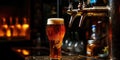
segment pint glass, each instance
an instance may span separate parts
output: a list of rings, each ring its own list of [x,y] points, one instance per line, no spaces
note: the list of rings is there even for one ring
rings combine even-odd
[[[65,33],[64,19],[62,18],[48,18],[47,22],[46,31],[47,36],[49,41],[50,47],[50,60],[61,60],[61,49],[62,43]]]

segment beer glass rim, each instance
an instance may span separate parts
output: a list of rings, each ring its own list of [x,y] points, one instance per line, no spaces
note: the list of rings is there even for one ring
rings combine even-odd
[[[57,21],[57,19],[61,20],[65,20],[62,18],[48,18],[48,20],[52,20],[56,19]]]
[[[64,24],[64,19],[62,18],[48,18],[47,20],[47,24]]]

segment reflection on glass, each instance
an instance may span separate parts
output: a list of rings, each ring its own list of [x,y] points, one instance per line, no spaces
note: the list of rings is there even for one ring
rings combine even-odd
[[[69,33],[70,33],[67,38],[64,39],[62,47],[63,51],[63,54],[68,55],[83,55],[84,51],[83,53],[84,48],[84,44],[82,40],[80,40],[80,37],[78,31],[73,31],[75,32],[70,31]]]

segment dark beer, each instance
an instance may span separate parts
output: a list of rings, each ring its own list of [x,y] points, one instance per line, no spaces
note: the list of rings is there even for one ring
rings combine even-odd
[[[63,38],[65,34],[65,28],[64,23],[64,19],[60,18],[49,18],[47,22],[46,31],[46,33],[48,37],[50,44],[50,57],[51,59],[55,59],[60,60],[61,58],[61,49]]]

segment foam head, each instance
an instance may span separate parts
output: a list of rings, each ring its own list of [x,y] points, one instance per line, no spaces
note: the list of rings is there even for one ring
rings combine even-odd
[[[64,24],[64,19],[62,18],[48,18],[47,22],[48,26],[50,24]]]

